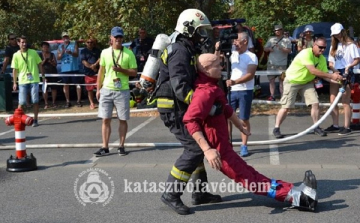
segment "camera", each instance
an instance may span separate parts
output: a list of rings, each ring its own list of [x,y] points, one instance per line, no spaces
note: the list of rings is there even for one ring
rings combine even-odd
[[[220,38],[220,43],[219,50],[224,53],[231,52],[232,48],[232,40],[236,39],[238,38],[237,27],[236,29],[237,23],[235,23],[231,25],[231,27],[226,29],[221,33]]]
[[[238,33],[237,26],[240,22],[240,24],[246,21],[245,19],[224,19],[226,20],[221,20],[213,21],[211,22],[213,26],[218,25],[222,25],[228,27],[224,29],[223,30],[220,35],[220,43],[219,50],[222,52],[226,53],[230,53],[232,48],[232,40],[237,39],[238,37]]]

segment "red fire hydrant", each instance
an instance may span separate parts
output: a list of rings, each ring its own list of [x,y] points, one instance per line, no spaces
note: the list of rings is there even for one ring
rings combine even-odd
[[[355,130],[359,130],[360,128],[360,90],[359,83],[355,83],[351,91],[352,107],[352,116],[351,125],[351,129]]]
[[[36,158],[31,154],[27,157],[26,149],[26,145],[25,126],[30,126],[33,122],[33,118],[24,114],[22,109],[19,108],[15,110],[14,115],[13,115],[5,119],[5,123],[9,126],[14,125],[15,131],[15,142],[16,154],[15,158],[11,155],[7,162],[7,171],[12,172],[19,172],[35,170],[37,169]]]

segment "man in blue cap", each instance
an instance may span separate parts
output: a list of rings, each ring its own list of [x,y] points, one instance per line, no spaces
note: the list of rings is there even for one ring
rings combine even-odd
[[[103,145],[98,151],[94,153],[97,156],[101,156],[109,154],[109,145],[108,147],[111,131],[111,125],[112,113],[114,106],[115,106],[119,123],[119,128],[118,128],[120,140],[118,151],[119,155],[123,156],[127,154],[124,147],[125,140],[128,127],[127,122],[130,117],[130,107],[129,103],[130,99],[129,82],[129,77],[135,77],[137,73],[137,65],[135,56],[132,51],[122,45],[124,34],[122,27],[113,27],[111,31],[111,47],[103,50],[100,57],[100,67],[98,72],[96,97],[99,103],[98,117],[102,118],[102,137]]]

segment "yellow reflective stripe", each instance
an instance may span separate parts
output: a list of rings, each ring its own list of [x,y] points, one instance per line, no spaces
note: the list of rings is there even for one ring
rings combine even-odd
[[[147,105],[151,105],[155,103],[156,103],[157,99],[153,99],[151,102],[149,98],[147,100]]]
[[[203,163],[201,164],[197,167],[193,173],[194,174],[199,173],[205,171],[205,167]]]
[[[166,48],[161,55],[161,59],[166,66],[167,64],[167,62],[168,52]]]
[[[190,178],[191,174],[187,173],[183,171],[181,171],[174,166],[173,167],[171,171],[171,175],[175,178],[180,180],[183,181],[187,182]]]
[[[162,98],[158,98],[157,103],[157,107],[160,108],[174,108],[174,101],[171,99]]]
[[[193,90],[190,90],[184,101],[186,104],[190,104],[192,96],[194,92]]]

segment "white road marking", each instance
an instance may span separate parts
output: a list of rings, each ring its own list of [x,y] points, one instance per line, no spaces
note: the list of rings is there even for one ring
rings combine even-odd
[[[12,127],[12,129],[5,132],[1,132],[0,135],[1,136],[5,135],[9,133],[14,132],[14,127]],[[49,118],[45,119],[38,120],[39,124],[40,123],[44,121],[51,119]],[[30,125],[29,127],[31,127]],[[26,129],[25,130],[26,132]]]
[[[270,144],[269,147],[270,151],[269,152],[270,160],[270,164],[273,165],[280,165],[279,153],[278,149],[278,145],[276,144]],[[273,129],[275,125],[275,117],[273,116],[268,116],[269,136],[272,136]]]

